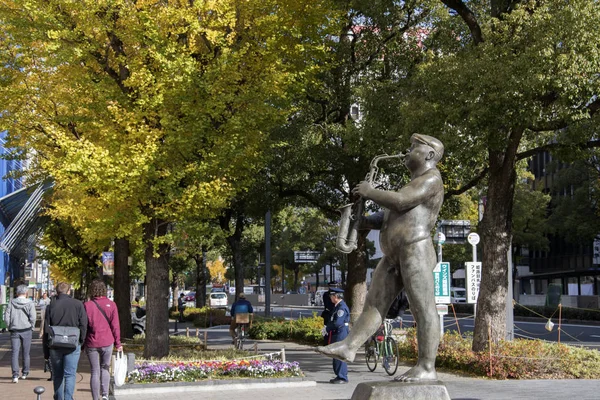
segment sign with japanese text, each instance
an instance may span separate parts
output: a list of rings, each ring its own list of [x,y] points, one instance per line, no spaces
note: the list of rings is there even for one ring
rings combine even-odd
[[[450,295],[451,280],[450,279],[450,263],[446,262],[442,262],[437,264],[433,272],[434,278],[434,288],[435,300],[436,304],[448,304],[451,302]]]
[[[467,303],[473,304],[477,302],[479,292],[481,277],[481,272],[482,262],[465,262],[466,268],[466,279],[467,299]]]
[[[318,260],[321,254],[321,252],[317,251],[294,251],[294,262],[297,263],[316,263]]]

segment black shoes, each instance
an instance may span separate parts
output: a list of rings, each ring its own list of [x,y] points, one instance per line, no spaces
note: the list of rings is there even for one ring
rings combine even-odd
[[[348,382],[348,381],[341,379],[336,377],[336,378],[330,380],[329,382],[332,384],[347,384]]]

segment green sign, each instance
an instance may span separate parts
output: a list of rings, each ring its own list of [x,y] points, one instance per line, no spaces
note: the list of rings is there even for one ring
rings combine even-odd
[[[447,304],[451,303],[450,294],[451,281],[450,276],[450,263],[446,262],[442,262],[437,264],[433,272],[434,280],[434,291],[436,304]]]

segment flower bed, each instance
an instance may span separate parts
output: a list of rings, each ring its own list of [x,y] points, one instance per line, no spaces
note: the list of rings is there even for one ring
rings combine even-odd
[[[288,362],[264,360],[232,360],[230,361],[204,361],[182,362],[146,362],[136,365],[136,369],[128,374],[128,383],[153,383],[178,382],[194,382],[212,379],[253,378],[269,378],[302,377],[303,374],[297,362]]]

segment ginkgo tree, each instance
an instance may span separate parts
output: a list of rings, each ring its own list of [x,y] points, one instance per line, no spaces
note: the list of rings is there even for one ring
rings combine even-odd
[[[172,223],[188,218],[210,218],[227,205],[230,198],[250,184],[256,170],[262,166],[268,129],[284,120],[290,111],[286,98],[289,89],[310,78],[324,60],[322,38],[327,35],[326,27],[338,17],[329,1],[255,0],[187,1],[159,2],[120,0],[69,1],[9,0],[0,3],[1,129],[8,129],[8,145],[21,151],[21,157],[30,159],[29,179],[33,181],[51,177],[55,182],[49,213],[55,219],[68,221],[79,231],[84,241],[95,242],[141,234],[144,238],[148,291],[145,357],[168,355],[168,252]]]

